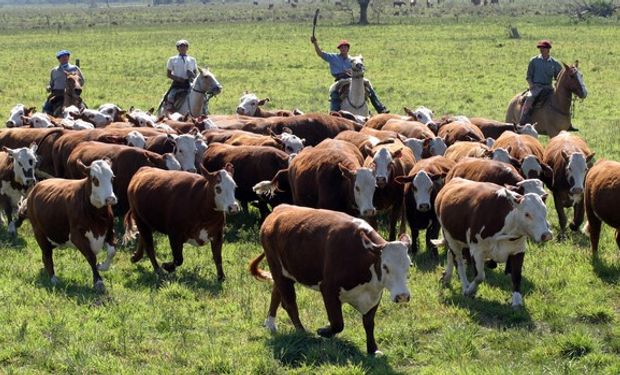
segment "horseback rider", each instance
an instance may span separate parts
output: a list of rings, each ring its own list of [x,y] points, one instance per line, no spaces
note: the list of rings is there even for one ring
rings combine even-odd
[[[56,53],[56,57],[59,61],[59,65],[51,69],[50,76],[50,80],[48,85],[45,90],[50,93],[47,98],[45,103],[43,105],[43,111],[48,114],[52,115],[55,109],[56,108],[63,103],[64,97],[64,92],[67,80],[66,73],[78,73],[80,78],[80,85],[84,85],[84,79],[81,71],[79,67],[69,63],[71,51],[67,50],[61,50]]]
[[[188,94],[191,82],[197,76],[197,64],[195,58],[187,55],[189,44],[187,40],[182,39],[176,42],[176,46],[178,54],[169,58],[167,62],[167,77],[172,80],[171,86],[165,98],[165,110],[168,112],[175,112],[174,104],[177,98],[181,94],[185,96]]]
[[[326,61],[329,65],[330,72],[336,81],[351,78],[352,64],[348,53],[350,48],[349,42],[345,40],[341,40],[337,47],[340,53],[326,53],[320,49],[317,39],[313,36],[310,40],[314,46],[316,54],[321,58]],[[368,80],[364,78],[364,83],[371,103],[378,113],[389,113],[389,111],[380,101],[374,89]],[[343,102],[337,89],[330,92],[330,111],[339,111]]]
[[[562,64],[550,56],[551,42],[548,40],[540,40],[537,45],[540,54],[531,58],[528,66],[526,78],[528,83],[529,91],[521,110],[519,124],[524,124],[529,123],[533,105],[539,95],[546,90],[553,90],[552,81],[557,79],[559,74],[562,69]]]

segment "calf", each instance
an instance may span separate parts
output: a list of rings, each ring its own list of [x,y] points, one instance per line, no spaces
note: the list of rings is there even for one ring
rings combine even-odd
[[[546,207],[539,195],[530,193],[522,195],[513,192],[497,184],[471,181],[458,178],[454,178],[444,186],[437,196],[435,210],[442,226],[443,240],[433,242],[437,245],[444,244],[448,246],[447,266],[443,276],[443,281],[446,285],[450,282],[455,260],[461,284],[463,295],[474,296],[478,286],[485,278],[484,261],[488,259],[498,262],[506,262],[512,256],[510,267],[513,288],[512,307],[522,306],[522,298],[520,287],[523,261],[527,237],[538,243],[549,240],[553,237],[546,218]],[[475,262],[476,276],[472,282],[468,283],[462,254],[467,247]]]
[[[321,292],[329,321],[329,326],[318,329],[317,333],[324,337],[332,337],[344,329],[342,303],[348,303],[362,314],[366,336],[367,352],[371,355],[380,354],[374,336],[374,319],[384,288],[390,291],[392,301],[399,303],[409,302],[410,296],[407,281],[408,268],[412,264],[406,252],[411,239],[402,234],[399,241],[387,242],[364,221],[339,212],[286,205],[280,205],[267,218],[261,227],[260,236],[263,252],[250,263],[250,273],[259,280],[273,280],[273,287],[266,325],[273,333],[276,329],[276,315],[278,307],[282,305],[297,330],[304,331],[298,312],[294,287],[295,281]],[[271,273],[259,269],[258,265],[266,256]]]
[[[578,230],[583,221],[584,213],[584,205],[583,201],[584,183],[588,167],[592,164],[595,153],[591,151],[584,140],[563,130],[555,137],[551,139],[544,152],[543,162],[551,167],[553,171],[552,183],[549,187],[553,194],[555,207],[558,217],[560,228],[560,236],[564,236],[567,220],[564,208],[573,207],[573,220],[570,224],[570,229],[574,231]]]
[[[134,234],[133,225],[134,221],[140,236],[137,249],[130,260],[135,263],[142,258],[145,250],[156,273],[161,271],[156,258],[152,232],[156,231],[167,235],[173,255],[173,261],[161,264],[166,271],[172,272],[183,263],[183,244],[187,242],[200,247],[210,240],[213,259],[216,266],[218,280],[223,280],[225,276],[223,271],[221,254],[226,213],[233,214],[239,212],[239,206],[234,197],[235,183],[232,177],[233,170],[230,164],[226,168],[212,173],[202,170],[203,175],[181,171],[165,171],[155,168],[143,167],[132,177],[127,192],[130,210],[125,217],[126,241]]]
[[[113,184],[113,188],[117,197],[117,204],[113,207],[113,212],[116,217],[120,217],[126,214],[129,208],[127,197],[127,188],[132,177],[141,167],[146,166],[169,170],[181,170],[180,165],[172,153],[161,155],[149,151],[128,146],[89,141],[81,143],[71,153],[66,163],[66,174],[67,178],[76,179],[81,177],[82,172],[80,166],[80,162],[89,164],[95,160],[102,159],[109,159],[112,163],[112,170],[114,175]]]
[[[405,212],[413,238],[411,251],[414,256],[418,251],[418,238],[420,230],[426,230],[426,246],[431,255],[434,260],[438,260],[438,252],[436,246],[431,243],[431,239],[437,238],[440,229],[438,220],[434,210],[435,198],[442,187],[446,176],[456,163],[442,156],[435,156],[417,162],[406,177],[398,177],[397,181],[405,185],[404,190]]]
[[[54,285],[58,283],[53,264],[52,251],[57,246],[70,245],[75,246],[87,260],[92,270],[95,289],[104,291],[104,284],[99,272],[108,270],[115,254],[113,228],[113,218],[111,206],[118,202],[112,188],[113,173],[108,160],[96,160],[88,167],[81,163],[79,164],[86,178],[78,180],[50,179],[37,183],[27,198],[27,216],[32,225],[34,236],[42,252],[44,266]],[[96,257],[105,244],[107,251],[105,263],[96,264]]]
[[[616,229],[615,238],[617,246],[620,250],[620,213],[617,211],[620,206],[620,163],[615,161],[599,160],[591,169],[586,176],[584,199],[587,220],[585,232],[589,234],[591,244],[592,254],[596,256],[598,249],[599,239],[601,228],[603,222]]]
[[[409,138],[402,141],[405,145],[411,149],[414,155],[416,160],[420,160],[424,158],[428,158],[434,156],[443,156],[447,149],[447,147],[443,139],[439,137],[435,137],[431,138],[421,139],[413,138]]]
[[[35,143],[28,147],[13,149],[2,146],[2,153],[0,153],[0,203],[7,219],[8,233],[12,236],[16,236],[16,224],[13,219],[14,215],[17,211],[18,205],[27,194],[28,190],[34,185],[36,181],[34,172],[37,161],[36,154],[37,147]]]
[[[106,103],[98,106],[98,111],[104,114],[112,117],[113,122],[123,122],[127,119],[123,116],[127,113],[117,105],[110,103]]]

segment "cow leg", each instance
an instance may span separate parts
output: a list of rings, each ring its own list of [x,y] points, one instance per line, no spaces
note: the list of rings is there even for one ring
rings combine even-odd
[[[555,208],[557,213],[560,229],[560,231],[559,238],[563,238],[567,222],[567,218],[562,205],[561,200],[560,194],[553,192],[554,202]]]
[[[259,224],[261,224],[270,213],[270,211],[268,207],[266,202],[260,199],[259,199],[257,204],[260,214],[260,220]]]
[[[439,259],[438,250],[436,246],[432,244],[431,240],[438,238],[440,229],[440,225],[438,220],[432,220],[430,227],[426,231],[426,243],[427,249],[430,253],[432,259],[436,261]]]
[[[337,288],[326,286],[323,283],[320,287],[329,321],[330,325],[326,327],[320,328],[316,332],[323,337],[332,337],[343,330],[344,326],[342,311],[342,307]]]
[[[93,274],[93,285],[94,289],[101,292],[105,291],[105,286],[101,276],[100,275],[97,266],[97,262],[96,256],[91,247],[88,239],[81,235],[77,233],[73,232],[70,236],[70,240],[86,259],[90,266]]]
[[[4,201],[3,208],[5,214],[7,225],[7,229],[8,233],[11,237],[15,237],[16,235],[16,226],[14,222],[13,221],[13,210],[11,206],[10,199],[5,197]]]
[[[293,324],[297,331],[305,331],[305,330],[299,318],[298,307],[296,301],[296,296],[294,284],[294,281],[282,276],[280,276],[277,281],[275,279],[274,282],[278,289],[280,296],[282,306],[286,311]],[[274,301],[272,300],[272,306]]]
[[[446,268],[442,276],[442,277],[441,281],[445,287],[449,286],[450,281],[452,277],[453,270],[454,264],[454,256],[455,258],[453,251],[449,248],[448,247],[447,254],[447,261]]]
[[[222,282],[225,278],[225,276],[222,265],[222,254],[223,236],[223,232],[219,232],[214,235],[211,239],[211,245],[212,257],[214,261],[216,267],[218,280]]]
[[[270,306],[268,312],[268,316],[265,322],[265,326],[270,332],[275,333],[277,328],[276,325],[276,318],[277,310],[281,302],[280,292],[279,292],[278,288],[274,283],[271,297]]]
[[[172,251],[173,261],[169,262],[162,263],[162,268],[166,270],[167,272],[171,273],[175,271],[176,267],[181,266],[183,262],[183,241],[178,238],[173,236],[169,236],[169,243]]]
[[[411,255],[415,255],[418,253],[419,249],[419,245],[418,241],[419,237],[419,230],[415,229],[412,228],[414,227],[410,224],[411,231],[412,237],[411,251]]]
[[[582,197],[573,207],[573,221],[569,224],[569,228],[573,231],[578,231],[580,227],[583,222],[584,216],[584,202]]]
[[[474,259],[474,263],[476,271],[476,275],[473,280],[468,286],[467,288],[463,290],[463,294],[467,296],[474,296],[477,290],[478,285],[485,279],[484,261],[482,249],[475,245],[474,246],[470,245],[470,253]]]
[[[593,256],[597,254],[601,230],[602,222],[596,215],[592,209],[592,205],[590,200],[585,206],[585,213],[587,217],[586,230],[589,236],[591,244],[591,250]],[[616,241],[620,249],[620,243],[618,243],[618,232],[616,232]]]
[[[401,215],[401,205],[399,204],[395,204],[392,208],[390,212],[389,225],[389,241],[395,241],[396,239],[396,227],[398,220]]]
[[[42,252],[42,261],[52,284],[55,285],[58,283],[58,279],[55,275],[53,260],[53,250],[54,246],[49,242],[44,234],[35,231],[34,235],[37,242]]]
[[[520,289],[522,277],[522,269],[524,258],[525,252],[519,252],[521,253],[514,254],[509,257],[510,270],[511,274],[512,286],[513,293],[512,294],[512,307],[516,308],[523,305],[522,297]]]
[[[153,234],[150,229],[145,227],[141,229],[139,225],[138,227],[140,232],[140,241],[138,249],[140,249],[136,252],[140,251],[140,259],[142,256],[142,251],[146,250],[147,255],[152,264],[153,268],[156,273],[162,272],[160,267],[157,261],[154,247]],[[135,253],[133,258],[132,256],[132,262],[136,255]]]
[[[367,343],[367,353],[370,355],[380,354],[375,340],[374,333],[374,320],[377,309],[379,304],[375,306],[365,314],[363,316],[363,325],[365,330]]]

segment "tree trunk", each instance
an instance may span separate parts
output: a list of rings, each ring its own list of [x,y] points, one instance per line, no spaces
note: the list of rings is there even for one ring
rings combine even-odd
[[[361,25],[367,25],[368,23],[367,12],[370,1],[371,0],[358,0],[358,2],[360,6],[360,15],[359,22],[357,22]]]

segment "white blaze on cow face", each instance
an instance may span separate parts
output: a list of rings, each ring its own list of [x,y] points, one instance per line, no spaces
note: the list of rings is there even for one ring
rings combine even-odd
[[[403,236],[400,241],[394,241],[386,244],[381,253],[381,269],[383,285],[389,290],[392,301],[398,303],[410,301],[410,292],[408,286],[407,280],[409,269],[411,265],[411,260],[408,254],[408,249],[411,241],[407,236]]]
[[[433,116],[433,112],[429,109],[427,107],[421,106],[414,111],[415,117],[418,119],[416,120],[423,123],[426,125],[430,124],[428,123],[433,123],[432,116]]]
[[[518,187],[523,189],[524,194],[532,193],[537,195],[541,197],[544,201],[548,194],[545,192],[543,182],[538,179],[527,179],[517,183]]]
[[[215,183],[214,192],[215,210],[233,214],[239,212],[240,208],[238,203],[235,199],[235,189],[237,186],[232,177],[226,170],[222,169],[217,172],[218,176]]]
[[[156,118],[150,114],[149,113],[138,110],[134,110],[128,115],[132,118],[137,122],[138,126],[143,127],[155,127],[155,124]]]
[[[583,153],[579,152],[574,153],[570,154],[566,168],[566,175],[570,188],[569,190],[570,194],[582,194],[584,189],[584,182],[587,170],[587,162],[585,157]]]
[[[515,230],[528,236],[535,242],[540,242],[547,241],[552,239],[552,234],[549,223],[546,218],[547,212],[546,206],[539,195],[531,193],[520,195],[505,189],[498,190],[498,196],[505,196],[512,202],[514,209],[507,214],[505,221],[504,228],[511,230]]]
[[[198,168],[199,165],[202,165],[203,161],[204,161],[205,153],[208,148],[208,146],[204,139],[198,137],[196,138],[195,139],[196,150],[195,161],[195,166]]]
[[[10,128],[11,127],[19,127],[24,125],[22,118],[22,116],[26,116],[25,110],[25,106],[22,104],[17,104],[16,106],[12,108],[10,112],[8,121],[6,122],[6,126]]]
[[[103,127],[110,124],[113,120],[112,116],[100,112],[100,111],[89,109],[84,109],[81,114],[83,119],[89,122],[97,127]]]
[[[73,120],[72,128],[75,130],[81,130],[90,129],[94,129],[95,126],[91,123],[83,120],[82,119],[78,119],[74,121]],[[62,120],[64,121],[68,120],[66,119]]]
[[[492,160],[494,160],[509,164],[511,164],[510,157],[510,155],[506,149],[502,148],[497,148],[492,151]]]
[[[355,173],[354,188],[354,199],[359,211],[360,215],[365,216],[372,216],[376,214],[376,210],[373,205],[373,198],[376,187],[376,181],[371,169],[367,168],[358,168]]]
[[[536,177],[541,176],[543,172],[540,163],[536,157],[532,155],[528,155],[522,160],[521,169],[523,175],[527,178],[532,178]]]
[[[381,188],[385,186],[389,180],[390,168],[393,161],[392,155],[386,148],[382,148],[374,154],[373,158],[373,162],[375,166],[375,174],[376,184]]]
[[[255,94],[251,93],[247,93],[240,97],[240,102],[236,110],[237,114],[248,116],[254,116],[259,105],[259,99]]]
[[[167,153],[162,155],[167,170],[181,170],[181,166],[177,159],[175,158],[174,154],[170,153]]]
[[[293,134],[283,133],[277,136],[282,142],[284,146],[284,151],[288,154],[299,153],[304,147],[305,139],[302,139],[297,136]]]
[[[80,116],[80,111],[78,107],[74,105],[69,106],[63,109],[62,117],[65,119],[74,119]]]
[[[522,126],[517,126],[517,133],[534,137],[534,138],[538,138],[539,134],[535,128],[534,125],[528,123]]]
[[[136,131],[132,131],[127,134],[126,138],[127,142],[127,145],[130,146],[139,148],[144,149],[146,145],[146,140],[144,136],[140,132]]]
[[[422,158],[424,140],[413,138],[408,138],[403,142],[405,146],[409,147],[413,153],[415,160],[421,160]]]
[[[429,152],[431,156],[442,156],[444,155],[446,150],[447,150],[447,146],[444,140],[440,137],[434,137],[428,142],[430,142],[429,147]]]
[[[110,103],[106,103],[99,106],[98,111],[106,115],[108,115],[113,119],[119,119],[122,111],[120,107],[114,104]]]
[[[196,172],[195,162],[197,149],[194,136],[189,134],[185,134],[175,138],[175,143],[174,152],[175,156],[181,165],[182,170],[192,172]]]
[[[113,190],[112,180],[114,176],[112,171],[110,162],[106,160],[94,160],[88,169],[89,175],[91,182],[91,191],[90,200],[91,204],[97,208],[101,208],[105,206],[117,204],[117,198],[114,193]]]
[[[28,120],[29,125],[30,124],[32,128],[47,128],[54,127],[54,126],[49,118],[48,114],[38,112],[38,113],[33,114]]]
[[[15,177],[15,181],[22,185],[27,186],[33,185],[36,181],[34,172],[37,160],[36,154],[37,146],[36,144],[32,144],[29,149],[28,147],[13,149],[3,147],[3,151],[7,152],[13,161],[13,170]]]
[[[428,212],[431,208],[431,197],[434,185],[434,183],[426,171],[419,171],[415,176],[411,184],[411,188],[413,192],[416,203],[416,209],[421,212]]]

